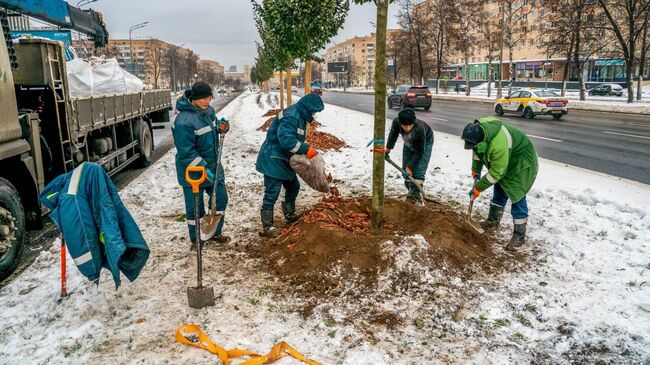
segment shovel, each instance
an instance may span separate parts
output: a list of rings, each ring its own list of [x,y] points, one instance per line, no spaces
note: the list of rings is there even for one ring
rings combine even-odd
[[[468,210],[466,220],[469,226],[479,233],[482,234],[484,233],[483,229],[481,228],[479,224],[472,219],[472,213],[474,202],[474,200],[470,200],[469,207],[468,205]]]
[[[207,215],[203,217],[203,223],[201,231],[201,239],[205,241],[213,237],[217,230],[217,228],[223,218],[223,214],[218,214],[216,210],[216,189],[217,189],[219,173],[221,161],[221,156],[223,147],[223,143],[225,135],[220,133],[219,138],[219,146],[217,160],[216,165],[215,180],[213,186],[211,210]]]
[[[408,179],[412,184],[416,186],[416,187],[422,195],[423,199],[429,202],[438,203],[440,203],[435,200],[427,197],[424,191],[419,183],[409,175]],[[389,158],[391,157],[386,157],[385,160],[394,167],[401,173],[403,174],[404,170],[391,159]]]
[[[195,219],[196,223],[195,230],[195,241],[197,256],[197,287],[191,287],[187,288],[188,302],[190,307],[198,309],[208,306],[215,306],[215,300],[213,287],[207,288],[202,286],[202,242],[200,232],[201,219]],[[186,170],[186,180],[192,187],[194,198],[194,208],[195,216],[199,214],[199,186],[207,179],[205,166],[189,166]],[[191,179],[190,172],[196,172],[201,173],[200,179]]]

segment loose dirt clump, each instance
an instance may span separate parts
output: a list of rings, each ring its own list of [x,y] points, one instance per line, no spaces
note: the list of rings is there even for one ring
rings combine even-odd
[[[315,119],[311,124],[307,137],[307,143],[316,149],[321,151],[332,150],[340,151],[341,148],[346,147],[346,143],[330,133],[318,131],[318,128],[323,125]],[[270,127],[276,115],[279,113],[280,109],[270,109],[264,116],[271,116],[256,130],[266,132]]]
[[[493,275],[501,272],[507,259],[503,251],[497,250],[492,237],[479,234],[468,226],[462,215],[440,204],[421,207],[402,201],[390,199],[385,202],[385,223],[382,231],[373,235],[371,231],[371,200],[335,197],[327,197],[304,214],[299,221],[281,229],[279,237],[270,241],[263,241],[254,248],[254,253],[265,261],[268,269],[280,278],[292,297],[299,298],[304,314],[310,314],[316,305],[336,301],[351,303],[355,301],[387,300],[415,290],[419,295],[445,285],[450,278],[454,277],[460,280],[467,280],[478,274]],[[388,316],[392,319],[396,314],[390,311],[378,316],[377,311],[381,308],[366,309],[358,315],[365,316],[372,322]]]

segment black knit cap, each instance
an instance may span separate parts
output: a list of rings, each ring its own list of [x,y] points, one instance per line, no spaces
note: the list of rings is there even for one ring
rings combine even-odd
[[[213,92],[211,86],[204,82],[199,81],[199,82],[194,83],[191,88],[191,100],[198,100],[206,97],[213,96]]]
[[[465,142],[464,148],[468,150],[473,148],[484,140],[485,135],[483,130],[477,120],[473,123],[469,123],[464,129],[462,133],[461,137]]]
[[[398,118],[399,120],[401,125],[411,125],[415,123],[416,117],[415,111],[411,108],[405,108],[398,113]]]

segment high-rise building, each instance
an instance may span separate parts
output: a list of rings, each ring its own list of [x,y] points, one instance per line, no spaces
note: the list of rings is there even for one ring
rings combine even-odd
[[[237,67],[236,65],[232,65],[231,67],[230,65],[228,72],[237,72]]]

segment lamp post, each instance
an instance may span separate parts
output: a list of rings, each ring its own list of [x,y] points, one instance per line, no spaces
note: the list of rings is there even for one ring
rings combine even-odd
[[[132,41],[132,33],[134,30],[142,28],[146,26],[149,22],[147,21],[148,22],[144,22],[131,26],[129,29],[129,36],[130,56],[131,72],[135,73],[134,66],[133,50]]]

